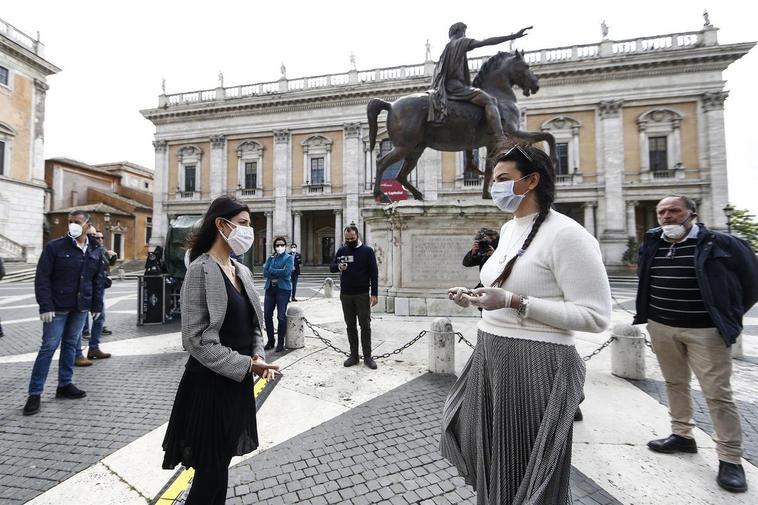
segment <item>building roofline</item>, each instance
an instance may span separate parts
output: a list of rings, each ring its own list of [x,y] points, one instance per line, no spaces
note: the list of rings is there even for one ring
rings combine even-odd
[[[116,178],[120,178],[120,175],[111,173],[96,166],[85,163],[74,159],[63,157],[56,157],[52,158],[45,159],[45,163],[49,162],[61,164],[83,169],[87,170],[103,175],[105,175]]]
[[[148,176],[152,178],[154,175],[154,171],[146,167],[127,161],[121,161],[117,162],[96,164],[92,166],[105,170],[108,172],[112,172],[118,170],[124,170]]]
[[[35,39],[15,27],[2,19],[0,19],[0,49],[4,48],[10,55],[18,58],[34,67],[45,75],[51,75],[60,72],[61,69],[44,58],[44,45],[39,40],[39,36]]]

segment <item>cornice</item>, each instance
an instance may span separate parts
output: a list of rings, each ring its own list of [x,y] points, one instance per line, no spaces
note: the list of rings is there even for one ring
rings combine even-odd
[[[550,64],[533,64],[532,69],[539,76],[541,88],[611,80],[622,80],[667,75],[696,73],[706,71],[722,71],[756,45],[750,42],[723,46],[703,47],[608,57],[601,57],[583,60]],[[369,98],[378,97],[388,100],[393,100],[407,94],[426,91],[431,78],[427,77],[349,86],[337,86],[302,92],[273,93],[268,95],[195,104],[175,105],[169,107],[141,110],[142,115],[157,125],[183,121],[187,119],[205,116],[219,116],[224,117],[262,112],[275,114],[280,113],[313,110],[341,106],[364,105]]]
[[[62,70],[43,58],[22,47],[18,46],[15,42],[11,41],[4,36],[0,34],[0,51],[23,62],[25,64],[29,65],[35,70],[46,76],[60,72]]]

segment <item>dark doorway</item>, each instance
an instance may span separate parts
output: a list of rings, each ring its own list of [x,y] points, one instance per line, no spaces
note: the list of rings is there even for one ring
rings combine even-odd
[[[323,237],[321,240],[322,264],[327,264],[331,263],[335,253],[335,242],[334,237]]]

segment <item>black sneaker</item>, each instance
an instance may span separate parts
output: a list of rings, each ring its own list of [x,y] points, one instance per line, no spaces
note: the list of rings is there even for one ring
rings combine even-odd
[[[577,408],[577,409],[574,416],[574,421],[576,422],[583,421],[583,414],[580,408]]]
[[[102,332],[100,332],[104,335],[112,335],[113,331],[107,328],[108,327],[103,327]]]
[[[23,415],[28,416],[33,415],[39,412],[40,408],[40,395],[30,395],[27,400],[25,405],[23,409]]]
[[[355,365],[358,364],[359,360],[358,356],[354,355],[350,355],[343,363],[345,367],[350,367]]]
[[[83,336],[90,336],[90,331],[88,330],[83,330],[82,333]]]
[[[373,370],[377,370],[377,365],[374,359],[370,357],[366,357],[365,359],[364,357],[364,364],[369,368]]]
[[[56,391],[56,398],[80,399],[86,396],[86,392],[78,388],[73,384],[69,384],[62,387],[58,387]]]
[[[275,345],[274,342],[269,342],[264,346],[264,350],[268,350],[273,349]]]
[[[730,463],[723,461],[719,461],[719,470],[717,478],[717,482],[719,486],[726,490],[734,493],[738,493],[747,491],[747,486],[745,474],[742,465]]]

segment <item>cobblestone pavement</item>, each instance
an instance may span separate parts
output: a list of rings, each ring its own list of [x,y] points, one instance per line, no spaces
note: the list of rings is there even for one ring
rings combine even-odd
[[[7,504],[23,503],[86,468],[167,421],[186,356],[183,352],[150,356],[113,357],[86,368],[77,368],[75,376],[76,384],[89,393],[86,398],[79,400],[54,399],[57,373],[57,360],[51,368],[47,388],[42,397],[42,411],[37,415],[25,417],[21,412],[27,392],[31,363],[3,364],[0,376],[0,503]]]
[[[367,505],[371,504],[394,505],[411,504],[438,505],[475,503],[475,495],[451,465],[440,456],[438,448],[442,407],[455,377],[426,374],[412,381],[244,462],[231,469],[227,504]],[[574,468],[571,481],[575,505],[621,504]]]

